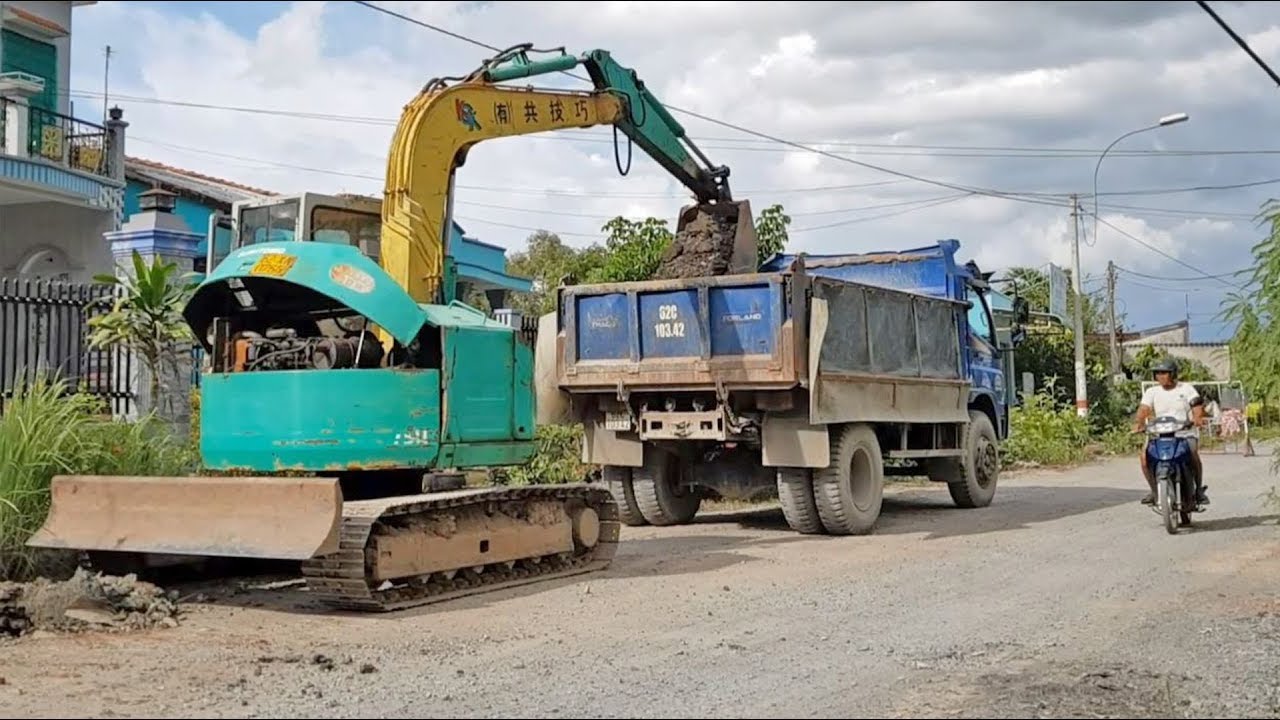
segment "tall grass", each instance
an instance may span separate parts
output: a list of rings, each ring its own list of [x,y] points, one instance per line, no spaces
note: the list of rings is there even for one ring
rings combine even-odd
[[[195,471],[195,456],[188,444],[171,436],[166,425],[149,417],[135,423],[116,421],[104,414],[102,400],[89,395],[69,392],[65,381],[39,378],[21,389],[0,415],[0,579],[26,580],[39,570],[38,555],[24,544],[43,522],[50,506],[49,486],[54,474],[182,475]]]
[[[1056,406],[1051,387],[1024,398],[1022,406],[1013,409],[1010,415],[1011,431],[1002,453],[1002,460],[1009,465],[1030,464],[1050,466],[1068,466],[1087,459],[1090,436],[1088,422],[1077,415],[1074,409]]]

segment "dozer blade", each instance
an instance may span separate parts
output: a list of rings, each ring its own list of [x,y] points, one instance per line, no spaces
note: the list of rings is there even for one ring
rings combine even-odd
[[[292,560],[304,560],[338,551],[343,502],[336,478],[226,477],[55,476],[51,485],[51,506],[44,525],[27,541],[29,546],[45,548]]]
[[[688,205],[681,209],[677,224],[677,238],[683,238],[709,231],[712,237],[723,242],[717,242],[718,250],[729,255],[726,274],[756,273],[759,266],[757,256],[758,238],[754,225],[754,219],[749,200]],[[725,248],[725,242],[731,242],[731,248]]]

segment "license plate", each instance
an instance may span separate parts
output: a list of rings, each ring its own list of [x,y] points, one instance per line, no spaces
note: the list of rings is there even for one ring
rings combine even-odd
[[[605,429],[615,431],[629,431],[631,428],[631,419],[629,414],[625,413],[606,412]]]
[[[280,277],[286,275],[296,262],[296,256],[283,253],[272,253],[263,255],[250,269],[250,275]]]

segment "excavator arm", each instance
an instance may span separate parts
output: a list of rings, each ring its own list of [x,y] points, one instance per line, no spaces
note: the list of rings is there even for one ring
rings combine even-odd
[[[688,138],[684,129],[629,68],[619,65],[606,50],[597,50],[575,57],[558,48],[550,59],[530,60],[531,45],[525,43],[502,52],[465,77],[433,79],[405,108],[391,143],[382,213],[381,254],[382,267],[419,302],[448,302],[453,294],[444,281],[447,229],[450,225],[455,174],[473,145],[490,139],[612,124],[693,192],[700,213],[681,212],[680,227],[715,204],[726,206],[712,211],[735,221],[745,207],[749,219],[749,205],[732,202],[726,167],[713,165]],[[498,83],[574,69],[584,65],[595,90],[585,91],[504,86]],[[750,221],[739,224],[736,257],[755,259],[755,232]]]

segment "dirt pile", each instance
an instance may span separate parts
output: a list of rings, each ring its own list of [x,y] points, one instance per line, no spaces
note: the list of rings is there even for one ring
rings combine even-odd
[[[734,248],[735,224],[723,217],[702,214],[687,224],[673,239],[662,259],[655,277],[657,279],[672,279],[723,275],[729,272]]]
[[[176,627],[179,611],[176,593],[168,593],[153,584],[138,580],[135,575],[113,576],[93,573],[79,568],[70,579],[57,582],[41,579],[28,583],[0,583],[0,636],[20,636],[35,630],[74,631],[87,629],[134,630],[155,627]]]

